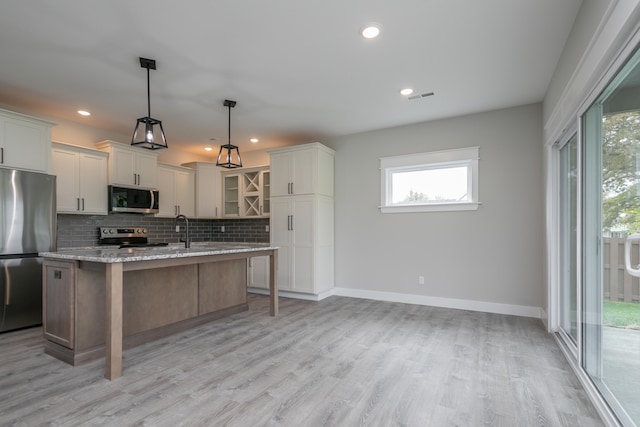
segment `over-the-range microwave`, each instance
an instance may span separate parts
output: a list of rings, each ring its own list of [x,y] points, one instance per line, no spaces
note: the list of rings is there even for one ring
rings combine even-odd
[[[123,212],[134,213],[151,214],[159,212],[159,194],[158,190],[145,189],[116,186],[109,186],[109,212]]]

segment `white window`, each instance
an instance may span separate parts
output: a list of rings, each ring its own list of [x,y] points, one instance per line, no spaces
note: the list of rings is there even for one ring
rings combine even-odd
[[[478,169],[479,147],[467,148],[384,158],[380,158],[381,180],[381,213],[472,210],[476,210],[479,204],[478,199]]]

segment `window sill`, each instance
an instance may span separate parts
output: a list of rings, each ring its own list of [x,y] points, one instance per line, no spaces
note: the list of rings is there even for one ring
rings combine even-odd
[[[477,210],[480,204],[479,202],[465,202],[463,203],[446,203],[422,205],[406,205],[386,206],[380,207],[381,213],[404,213],[427,212],[461,211]]]

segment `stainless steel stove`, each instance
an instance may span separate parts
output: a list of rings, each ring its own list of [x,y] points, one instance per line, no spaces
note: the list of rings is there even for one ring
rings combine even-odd
[[[166,246],[169,244],[167,243],[148,243],[148,229],[145,227],[99,227],[99,232],[100,236],[99,240],[100,244],[119,245],[120,248],[137,247]]]

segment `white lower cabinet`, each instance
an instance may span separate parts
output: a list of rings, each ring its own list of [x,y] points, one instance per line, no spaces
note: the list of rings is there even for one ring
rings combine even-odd
[[[174,217],[180,214],[190,217],[195,216],[195,174],[193,170],[189,168],[166,165],[158,165],[157,172],[157,186],[159,193],[159,208],[158,217]]]
[[[269,289],[269,272],[270,256],[259,256],[250,258],[249,257],[248,279],[249,288]]]
[[[317,195],[294,196],[277,197],[271,198],[271,245],[279,247],[277,277],[279,290],[315,294],[319,294],[334,287],[334,274],[333,251],[334,246],[333,231],[333,198]]]
[[[57,199],[57,212],[71,214],[106,215],[108,206],[107,183],[107,154],[103,152],[59,143],[52,143],[52,173],[56,175]]]

